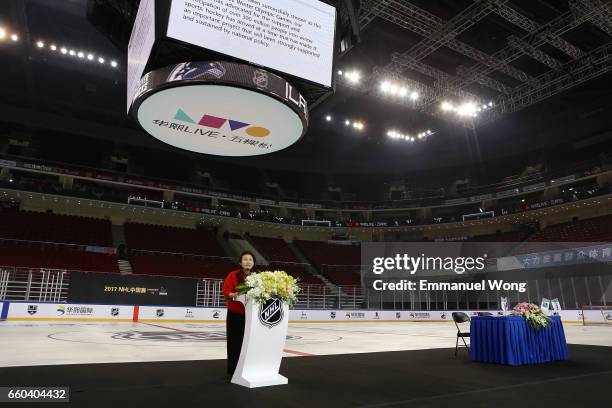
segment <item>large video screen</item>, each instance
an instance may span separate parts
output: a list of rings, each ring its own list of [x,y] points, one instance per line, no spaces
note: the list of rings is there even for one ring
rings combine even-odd
[[[329,87],[332,79],[334,39],[336,15],[336,11],[334,7],[317,0],[172,0],[167,36],[176,39],[298,77]]]

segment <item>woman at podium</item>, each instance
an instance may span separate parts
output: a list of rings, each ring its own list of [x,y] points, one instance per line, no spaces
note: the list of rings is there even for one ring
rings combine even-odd
[[[241,350],[244,333],[245,323],[245,309],[242,303],[234,300],[239,294],[235,289],[238,284],[243,283],[255,265],[255,257],[250,251],[244,251],[239,258],[239,264],[240,268],[229,273],[224,282],[223,289],[223,294],[227,302],[226,334],[227,340],[227,373],[230,377],[234,374],[239,358]]]

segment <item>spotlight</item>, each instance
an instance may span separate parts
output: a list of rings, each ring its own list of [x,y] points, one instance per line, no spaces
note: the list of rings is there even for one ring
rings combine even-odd
[[[94,59],[94,55],[90,53],[90,54],[87,55],[87,59],[91,61]]]
[[[52,51],[56,51],[57,50],[57,46],[54,44],[53,43],[50,47],[50,48]]]
[[[488,106],[485,104],[483,104],[482,107],[482,109],[487,109]]]
[[[355,71],[353,71],[346,74],[346,75],[348,79],[351,83],[355,83],[359,82],[360,78],[360,76],[359,72]]]
[[[346,126],[350,126],[350,121],[348,120],[346,120],[345,123]]]
[[[115,61],[111,61],[110,65],[114,68],[115,67],[117,67],[117,62]]]
[[[66,48],[62,47],[60,51],[62,54],[67,54],[68,50]]]
[[[418,99],[419,98],[419,94],[415,91],[413,91],[410,95],[410,97],[413,101]]]
[[[427,130],[426,134],[427,132],[427,135],[431,135],[433,132],[431,130]]]
[[[329,121],[328,122],[332,120],[332,117],[329,115],[327,115],[325,119],[327,120],[325,121]]]
[[[493,106],[493,102],[491,100],[488,105],[490,106],[488,107],[492,107]]]
[[[84,58],[85,56],[83,52],[79,51],[77,55],[79,59],[80,58]]]
[[[71,56],[75,56],[76,54],[77,53],[73,50],[69,50],[69,55]]]
[[[414,142],[415,141],[414,137],[411,137],[409,138],[411,142]]]
[[[381,91],[383,92],[387,92],[389,89],[390,85],[387,81],[381,83]]]
[[[403,87],[399,89],[399,95],[403,97],[406,96],[407,92],[407,89]]]
[[[394,84],[390,86],[389,91],[390,93],[394,95],[397,94],[398,90],[398,89],[397,85]]]
[[[342,70],[338,70],[337,74],[338,72],[338,75],[342,76],[343,75],[343,71]]]
[[[472,116],[474,113],[476,109],[473,103],[465,103],[459,107],[458,111],[457,111],[460,116]]]
[[[36,46],[39,48],[43,48],[44,46],[44,42],[42,41],[37,41]]]
[[[6,36],[6,30],[4,28],[0,28],[0,40],[3,40]]]
[[[443,101],[441,105],[441,109],[444,111],[452,110],[452,106],[449,102],[445,101]]]
[[[101,57],[99,57],[98,60],[99,63],[102,64],[105,62],[105,59]]]
[[[11,40],[15,42],[19,40],[19,38],[17,34],[12,34],[11,36]]]

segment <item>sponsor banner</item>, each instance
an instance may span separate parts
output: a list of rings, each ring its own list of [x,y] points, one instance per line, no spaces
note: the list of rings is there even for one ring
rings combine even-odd
[[[23,319],[27,318],[36,319],[84,319],[132,321],[134,306],[116,305],[101,305],[65,303],[41,303],[11,302],[8,314],[8,319]]]
[[[20,302],[4,302],[2,309],[2,318],[25,320],[65,320],[73,319],[97,321],[132,321],[135,308],[139,308],[138,321],[155,322],[171,321],[190,322],[206,321],[207,322],[225,322],[227,310],[223,308],[147,306],[87,304]],[[294,323],[301,322],[374,322],[378,321],[419,322],[452,322],[452,311],[420,311],[398,310],[326,310],[294,309],[289,311],[289,320]],[[605,323],[612,324],[612,311],[606,310],[584,310],[584,316],[587,323]],[[582,323],[583,315],[582,310],[563,310],[549,313],[549,315],[559,315],[564,322]],[[472,317],[484,312],[499,316],[510,314],[497,310],[484,310],[476,311],[460,310]],[[270,324],[276,322],[274,312],[263,317]]]
[[[299,204],[294,202],[279,201],[278,203],[280,206],[287,207],[299,207]]]
[[[203,320],[208,321],[213,321],[217,320],[221,321],[225,320],[227,311],[225,307],[221,308],[179,307],[149,306],[141,306],[139,309],[139,315],[138,320],[153,321],[175,320],[188,321],[199,321]]]
[[[501,271],[506,270],[530,268],[556,267],[564,265],[569,265],[593,263],[612,262],[612,243],[608,243],[600,245],[552,250],[501,258],[497,258],[497,269]]]
[[[68,299],[72,302],[116,303],[146,305],[195,305],[197,286],[197,279],[152,276],[142,275],[123,275],[116,273],[90,273],[72,272],[70,276],[70,283],[68,295]]]
[[[147,133],[168,144],[190,151],[225,156],[249,156],[271,153],[289,147],[301,138],[308,126],[308,111],[306,99],[295,87],[279,76],[256,67],[223,61],[202,61],[176,64],[152,71],[141,78],[142,92],[135,97],[133,105],[135,118]]]
[[[562,198],[558,198],[556,199],[550,200],[529,204],[525,206],[524,210],[531,210],[543,208],[555,205],[563,204],[564,200]]]

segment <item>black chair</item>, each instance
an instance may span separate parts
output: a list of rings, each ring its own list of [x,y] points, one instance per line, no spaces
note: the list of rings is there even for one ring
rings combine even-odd
[[[452,317],[457,329],[456,345],[455,352],[455,357],[457,356],[458,350],[458,342],[460,337],[468,351],[470,350],[465,340],[466,337],[470,338],[470,332],[465,332],[461,331],[459,324],[466,323],[470,323],[470,317],[466,313],[460,312],[453,312]]]
[[[489,312],[477,312],[477,315],[480,316],[493,316],[493,313]]]

